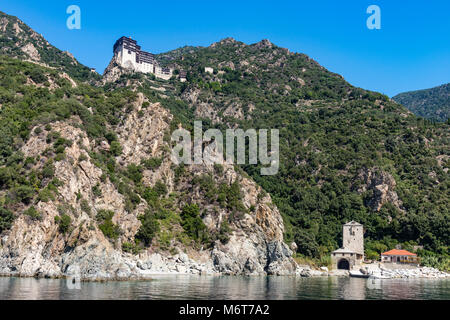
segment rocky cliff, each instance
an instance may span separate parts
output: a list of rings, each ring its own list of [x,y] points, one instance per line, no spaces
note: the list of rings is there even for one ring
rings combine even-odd
[[[375,211],[379,211],[385,203],[390,203],[399,209],[401,209],[402,203],[395,190],[396,182],[392,175],[377,168],[373,168],[371,169],[365,169],[361,170],[357,177],[357,180],[360,184],[357,189],[358,193],[362,194],[367,192],[370,193],[366,201],[368,206]]]
[[[167,198],[174,198],[170,208],[176,216],[170,225],[162,226],[161,237],[155,237],[150,245],[136,253],[124,252],[124,243],[133,243],[142,223],[138,217],[143,216],[148,205],[142,198],[134,208],[127,207],[127,199],[104,173],[92,157],[95,152],[108,151],[111,147],[107,140],[91,140],[80,127],[80,119],[76,117],[52,123],[51,127],[37,126],[33,128],[31,136],[21,149],[25,158],[39,159],[28,170],[41,171],[52,156],[51,152],[43,156],[43,150],[50,150],[53,142],[48,139],[48,129],[62,139],[72,142],[65,149],[64,158],[54,163],[54,177],[58,182],[54,198],[36,200],[34,207],[38,214],[37,218],[23,213],[29,211],[30,205],[26,204],[17,207],[16,217],[10,229],[2,234],[0,252],[0,274],[7,275],[57,277],[77,274],[84,280],[142,278],[158,272],[242,274],[286,274],[295,272],[296,265],[291,256],[292,252],[283,241],[283,223],[279,212],[267,194],[261,195],[263,190],[250,179],[235,171],[232,165],[224,165],[220,175],[215,172],[215,167],[203,165],[187,166],[181,177],[175,177],[174,166],[168,155],[169,146],[163,135],[168,132],[172,115],[158,103],[150,103],[143,94],[139,94],[127,114],[117,127],[117,137],[122,149],[117,158],[117,171],[140,165],[142,159],[162,159],[158,167],[141,171],[143,187],[153,187],[162,180],[167,187]],[[208,233],[216,233],[228,221],[227,241],[216,241],[206,248],[183,237],[183,230],[178,223],[180,209],[187,203],[199,205],[203,212],[202,217]],[[239,218],[229,218],[234,212],[230,208],[218,206],[205,196],[205,192],[193,182],[198,177],[214,176],[214,181],[229,186],[235,182],[239,182],[242,206]],[[112,223],[120,228],[120,235],[114,239],[108,238],[99,227],[98,212],[113,212]],[[71,219],[66,232],[62,232],[59,218],[63,213]],[[176,235],[168,240],[162,237],[167,234]],[[166,247],[162,247],[163,240],[169,243]]]

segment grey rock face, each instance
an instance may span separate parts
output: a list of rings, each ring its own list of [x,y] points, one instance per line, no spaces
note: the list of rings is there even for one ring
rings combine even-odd
[[[229,240],[224,244],[217,240],[212,249],[196,249],[177,242],[178,253],[174,255],[155,246],[151,246],[138,255],[123,252],[121,248],[124,242],[132,243],[141,223],[138,217],[145,212],[146,206],[144,199],[133,211],[126,210],[125,198],[109,179],[102,179],[102,169],[95,165],[90,156],[91,151],[107,150],[109,146],[99,141],[90,140],[84,131],[78,126],[79,119],[70,120],[52,123],[52,130],[74,143],[65,149],[65,158],[55,163],[55,177],[61,182],[56,198],[47,202],[38,202],[35,206],[41,215],[41,219],[34,221],[20,212],[16,212],[16,218],[11,228],[0,236],[0,274],[7,275],[50,277],[75,276],[85,280],[146,278],[155,273],[232,274],[272,274],[276,275],[295,274],[296,268],[291,249],[283,242],[284,225],[280,213],[267,194],[261,197],[262,189],[252,180],[239,174],[232,165],[223,164],[223,184],[238,181],[242,192],[242,204],[248,210],[238,219],[230,220]],[[150,104],[143,94],[138,94],[138,98],[116,132],[123,151],[116,159],[118,164],[124,168],[131,164],[139,164],[141,159],[164,158],[158,169],[143,171],[143,184],[153,187],[158,180],[163,180],[169,192],[181,193],[191,186],[176,181],[171,157],[164,157],[163,150],[168,149],[168,143],[164,141],[164,134],[170,126],[171,114],[158,103]],[[205,209],[203,220],[209,232],[216,232],[231,213],[226,209],[209,204],[200,192],[196,191],[190,195],[190,201]],[[112,222],[120,227],[121,231],[119,238],[113,241],[105,237],[99,228],[95,216],[101,209],[114,211]],[[21,149],[25,157],[35,157],[50,146],[47,142],[45,134],[33,133]],[[55,219],[59,214],[62,206],[71,219],[71,226],[65,234],[61,233]],[[212,164],[186,166],[186,170],[193,176],[209,174],[215,170]],[[93,185],[101,191],[100,195],[93,195]],[[44,161],[36,164],[36,170],[42,170]],[[179,209],[185,202],[175,203]],[[82,208],[80,197],[86,202]],[[148,107],[143,108],[144,101]]]
[[[361,193],[368,191],[368,190],[372,192],[372,196],[369,200],[368,204],[371,209],[378,212],[385,203],[389,202],[398,208],[401,209],[402,202],[398,197],[397,193],[395,192],[396,182],[392,175],[377,168],[373,168],[371,169],[361,170],[358,176],[358,180],[363,183],[358,187],[358,192]]]

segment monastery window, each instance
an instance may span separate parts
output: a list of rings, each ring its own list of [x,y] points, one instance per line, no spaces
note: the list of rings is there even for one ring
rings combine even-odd
[[[355,233],[352,227],[350,229],[350,235],[355,235]]]

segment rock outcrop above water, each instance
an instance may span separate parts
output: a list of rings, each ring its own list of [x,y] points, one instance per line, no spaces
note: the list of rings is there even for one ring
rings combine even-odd
[[[92,157],[95,152],[109,151],[111,147],[107,141],[96,141],[89,138],[76,117],[52,123],[50,130],[69,143],[64,152],[64,157],[54,162],[54,177],[58,182],[56,196],[37,202],[34,206],[39,214],[38,219],[22,213],[30,207],[23,204],[17,208],[17,217],[9,231],[2,232],[0,251],[0,274],[5,275],[51,277],[76,276],[86,280],[144,278],[155,273],[163,273],[276,275],[295,274],[297,266],[291,257],[292,252],[283,241],[284,226],[280,213],[267,194],[249,178],[238,173],[231,165],[223,164],[223,170],[220,176],[214,176],[215,181],[228,185],[237,181],[241,187],[243,211],[239,218],[230,219],[231,210],[210,203],[202,190],[193,183],[193,179],[214,175],[214,165],[193,165],[184,167],[187,173],[175,180],[174,165],[167,154],[168,144],[163,137],[169,130],[172,115],[158,103],[150,104],[143,94],[138,94],[137,100],[129,108],[133,110],[120,120],[121,124],[116,130],[122,152],[117,157],[118,170],[124,170],[131,165],[139,165],[142,159],[162,159],[158,168],[142,170],[143,185],[153,187],[159,181],[163,181],[169,194],[177,195],[173,205],[175,211],[187,203],[195,203],[203,210],[202,219],[211,235],[219,231],[225,220],[231,221],[228,233],[228,241],[215,241],[211,248],[200,248],[174,239],[170,240],[170,250],[166,249],[155,239],[151,245],[137,254],[122,251],[123,243],[133,243],[135,236],[141,225],[140,216],[144,214],[147,206],[143,198],[133,209],[128,208],[125,194],[119,192],[117,183],[108,178]],[[39,159],[31,169],[41,171],[52,155],[50,150],[42,157],[42,151],[53,149],[46,128],[33,129],[31,136],[21,149],[25,157]],[[115,212],[111,222],[121,228],[118,239],[109,239],[100,230],[97,215],[101,209]],[[63,214],[70,216],[70,225],[64,234],[56,220]],[[182,228],[175,224],[169,228]]]

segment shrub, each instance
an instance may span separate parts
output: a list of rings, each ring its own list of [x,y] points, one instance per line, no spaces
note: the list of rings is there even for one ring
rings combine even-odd
[[[175,182],[178,182],[180,178],[184,175],[186,171],[185,169],[185,165],[182,163],[175,168],[174,172],[175,178]]]
[[[91,209],[87,200],[86,199],[82,199],[80,203],[80,206],[81,210],[89,215],[91,214]]]
[[[162,196],[166,195],[168,191],[166,185],[160,180],[158,180],[155,184],[155,185],[153,189],[159,197]]]
[[[53,160],[50,159],[44,166],[42,172],[43,179],[44,178],[52,178],[54,175],[55,168],[53,164]]]
[[[154,170],[160,167],[161,164],[163,159],[161,158],[150,158],[148,159],[143,159],[141,162],[141,163],[146,169],[150,170]]]
[[[157,193],[153,188],[147,187],[146,187],[144,191],[142,196],[146,201],[148,204],[153,203],[155,203],[158,199],[159,195]]]
[[[380,256],[380,254],[388,250],[388,246],[381,241],[373,240],[367,240],[365,243],[365,256],[369,259],[374,260],[378,260]]]
[[[12,212],[2,207],[0,207],[0,233],[1,233],[5,230],[9,230],[12,225],[14,218],[14,216]]]
[[[7,186],[12,184],[13,176],[12,170],[8,168],[4,167],[0,167],[0,188],[3,188]]]
[[[294,239],[297,245],[298,245],[297,252],[301,254],[305,255],[309,257],[317,257],[319,252],[318,253],[318,248],[319,246],[315,239],[314,235],[310,232],[306,230],[298,229],[294,235]]]
[[[140,199],[139,195],[134,192],[130,192],[128,195],[128,199],[134,204],[139,204],[141,201],[141,197]]]
[[[66,146],[70,146],[74,143],[70,140],[68,140],[61,137],[58,137],[54,143],[54,145],[53,145],[55,149],[62,148],[63,152]],[[56,153],[61,153],[59,152],[58,152]]]
[[[80,162],[88,160],[88,157],[83,153],[81,153],[78,159],[78,162]]]
[[[115,156],[119,156],[122,152],[122,148],[119,142],[117,141],[112,141],[110,145],[110,150],[111,154]]]
[[[224,168],[223,165],[215,163],[214,166],[214,171],[217,175],[222,176],[223,172],[224,172]]]
[[[113,141],[117,141],[117,137],[116,133],[112,132],[108,132],[105,134],[105,138],[109,141],[107,142],[112,143]]]
[[[127,171],[126,173],[128,177],[136,183],[136,184],[141,182],[142,178],[142,167],[135,164],[131,164],[127,166]]]
[[[138,231],[135,237],[137,239],[141,241],[147,246],[151,245],[152,240],[156,234],[160,230],[159,223],[154,214],[153,214],[148,210],[147,210],[144,215],[140,215],[139,219],[141,222],[141,226]]]
[[[418,249],[417,253],[420,258],[420,264],[424,266],[432,267],[438,269],[442,271],[449,272],[450,270],[450,259],[449,250],[448,246],[444,246],[437,248],[435,252],[423,249]]]
[[[207,236],[207,230],[206,226],[203,222],[199,215],[199,207],[195,204],[191,204],[183,207],[181,214],[182,224],[181,222],[183,228],[188,235],[190,237],[196,241],[200,241],[201,242],[205,241],[208,237]]]
[[[371,260],[378,261],[380,257],[380,254],[375,251],[368,249],[365,250],[365,255],[366,259]]]
[[[114,211],[107,210],[101,209],[103,210],[99,210],[96,216],[97,221],[102,222],[99,224],[99,228],[106,237],[110,239],[117,239],[120,235],[120,231],[121,233],[120,227],[112,222],[112,219],[114,215]]]
[[[222,221],[219,231],[218,239],[224,244],[228,243],[229,239],[229,233],[231,232],[231,228],[229,226],[228,222],[225,220]]]
[[[33,157],[27,157],[24,162],[24,164],[25,166],[30,165],[34,165],[36,163],[36,159]]]
[[[51,200],[54,200],[54,196],[52,192],[49,188],[44,188],[44,189],[40,191],[38,196],[38,200],[43,202],[47,202]]]
[[[125,252],[136,254],[138,254],[139,253],[141,249],[139,245],[139,241],[135,241],[134,243],[132,242],[123,242],[122,246],[122,250]]]
[[[438,255],[434,256],[425,256],[420,258],[421,265],[431,267],[438,269],[442,271],[449,272],[450,270],[450,257],[448,256],[441,255]]]
[[[57,154],[54,159],[55,162],[57,162],[65,159],[65,155],[63,150],[62,152],[57,152]]]
[[[97,221],[103,222],[103,221],[107,220],[111,220],[115,213],[113,211],[109,210],[106,210],[103,209],[99,210],[96,216]]]
[[[99,228],[106,237],[110,239],[116,239],[119,237],[120,233],[120,227],[112,222],[112,220],[106,220],[98,226],[100,227]]]
[[[63,214],[63,215],[55,217],[55,221],[59,226],[59,231],[64,234],[68,231],[71,225],[71,218],[67,214]]]
[[[235,212],[241,212],[241,213],[246,211],[246,209],[242,202],[242,197],[241,188],[239,183],[237,180],[229,186],[224,183],[219,186],[218,196],[217,200],[221,206],[226,208]]]
[[[320,266],[324,266],[330,268],[332,267],[332,262],[331,255],[327,254],[320,256],[319,261]]]
[[[30,203],[30,202],[33,197],[35,193],[35,190],[31,187],[23,185],[18,187],[15,190],[15,194],[18,200],[26,204]]]
[[[40,220],[41,218],[41,213],[36,210],[34,206],[31,206],[31,207],[24,211],[24,214],[29,216],[34,220]]]
[[[96,185],[92,187],[92,191],[95,197],[101,197],[102,193],[100,188],[100,184],[98,182]]]
[[[192,183],[194,184],[198,184],[200,188],[201,191],[205,192],[205,194],[206,198],[212,202],[216,200],[217,194],[217,190],[216,186],[215,181],[212,175],[208,174],[202,174],[204,175],[197,176],[192,179]]]

